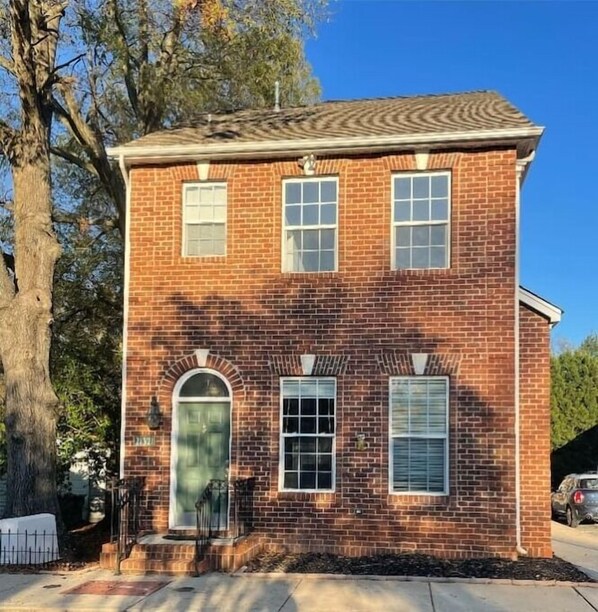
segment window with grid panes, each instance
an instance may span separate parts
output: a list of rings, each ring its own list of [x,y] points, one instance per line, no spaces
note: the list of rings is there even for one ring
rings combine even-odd
[[[320,272],[336,270],[336,260],[338,185],[337,178],[311,178],[307,179],[290,179],[283,182],[283,270],[289,272]]]
[[[446,268],[449,264],[450,215],[450,173],[442,173],[410,174],[394,175],[393,183],[393,269],[417,269]]]
[[[290,378],[281,380],[281,490],[334,490],[335,453],[335,422],[336,380],[328,378]]]
[[[401,378],[396,377],[390,380],[391,482],[391,491],[399,493],[429,493],[442,494],[448,492],[447,474],[448,470],[448,378],[423,377]]]
[[[222,256],[226,254],[227,187],[225,183],[194,183],[184,185],[183,190],[183,256]]]

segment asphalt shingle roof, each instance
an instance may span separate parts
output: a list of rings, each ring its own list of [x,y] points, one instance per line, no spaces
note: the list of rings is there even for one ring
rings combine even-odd
[[[245,110],[227,114],[204,114],[188,124],[152,133],[124,145],[125,147],[198,145],[296,140],[306,140],[357,137],[400,136],[420,134],[443,133],[534,127],[533,123],[501,95],[491,90],[464,93],[326,102],[304,107],[284,108],[277,112],[271,109]]]

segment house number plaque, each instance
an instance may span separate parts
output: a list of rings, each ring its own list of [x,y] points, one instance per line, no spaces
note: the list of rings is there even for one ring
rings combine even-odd
[[[144,447],[155,446],[155,436],[134,436],[134,446],[139,446]]]

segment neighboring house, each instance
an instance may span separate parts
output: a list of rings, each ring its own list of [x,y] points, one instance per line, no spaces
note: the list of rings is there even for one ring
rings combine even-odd
[[[141,528],[159,533],[195,528],[195,502],[212,478],[254,478],[254,537],[263,545],[355,555],[391,551],[415,551],[451,557],[550,555],[549,329],[560,320],[561,310],[519,286],[518,245],[520,187],[543,131],[495,92],[471,93],[321,103],[310,107],[204,115],[188,126],[153,133],[109,152],[119,160],[128,185],[122,474],[144,477]],[[151,405],[164,416],[157,429],[149,430],[145,419]]]
[[[94,523],[98,522],[104,517],[106,489],[104,477],[93,474],[88,463],[82,454],[75,456],[70,468],[68,476],[61,490],[60,497],[65,493],[81,498],[81,515],[78,519]],[[3,516],[6,505],[6,476],[0,476],[0,517]],[[77,518],[77,513],[70,518]]]

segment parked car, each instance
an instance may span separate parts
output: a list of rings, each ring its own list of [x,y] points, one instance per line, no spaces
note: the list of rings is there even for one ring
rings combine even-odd
[[[551,494],[551,504],[553,517],[565,517],[568,526],[575,528],[584,520],[598,522],[598,472],[589,472],[580,474],[571,474],[565,477],[557,490]]]

